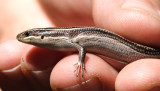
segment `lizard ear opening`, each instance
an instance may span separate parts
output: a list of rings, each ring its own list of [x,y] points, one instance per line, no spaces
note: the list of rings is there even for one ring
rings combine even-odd
[[[41,36],[41,39],[44,39],[44,36]]]

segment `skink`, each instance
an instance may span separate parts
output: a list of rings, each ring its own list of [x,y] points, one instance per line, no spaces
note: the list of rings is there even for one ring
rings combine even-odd
[[[148,58],[160,58],[160,50],[146,46],[130,41],[119,35],[105,29],[103,29],[96,27],[61,27],[57,28],[38,28],[30,29],[21,33],[17,35],[17,39],[22,42],[30,44],[44,48],[62,51],[70,51],[74,52],[78,50],[79,54],[79,61],[76,63],[77,67],[75,71],[77,70],[77,76],[78,76],[80,71],[81,71],[81,75],[83,78],[83,71],[85,67],[84,65],[84,61],[86,53],[87,52],[98,54],[126,63],[129,63],[139,59]]]

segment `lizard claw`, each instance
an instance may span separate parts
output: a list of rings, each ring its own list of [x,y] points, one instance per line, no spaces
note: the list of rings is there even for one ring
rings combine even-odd
[[[77,74],[77,78],[80,72],[80,68],[81,70],[81,75],[83,78],[83,71],[85,68],[83,63],[79,62],[73,65],[77,65],[76,70],[75,68],[74,72],[78,70]]]

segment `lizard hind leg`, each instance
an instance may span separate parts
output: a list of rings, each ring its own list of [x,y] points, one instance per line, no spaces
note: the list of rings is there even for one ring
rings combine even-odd
[[[74,65],[78,65],[77,66],[74,72],[78,70],[77,74],[77,78],[80,72],[81,69],[81,75],[83,78],[83,70],[85,69],[84,62],[86,53],[85,48],[84,48],[80,45],[77,43],[73,43],[74,47],[78,49],[79,53],[79,61]]]

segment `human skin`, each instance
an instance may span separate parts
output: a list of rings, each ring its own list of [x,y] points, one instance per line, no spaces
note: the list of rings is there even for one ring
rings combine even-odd
[[[18,42],[15,38],[17,34],[27,29],[41,27],[80,26],[95,26],[107,29],[116,33],[130,40],[146,45],[158,48],[160,48],[159,35],[160,37],[160,16],[159,12],[160,8],[160,1],[156,0],[78,0],[38,0],[25,0],[27,1],[18,0],[10,1],[12,0],[0,1],[0,43],[0,71],[1,69],[0,78],[0,88],[7,90],[41,90],[48,90],[53,89],[69,91],[89,91],[87,90],[96,91],[110,91],[114,90],[119,91],[156,91],[160,90],[159,86],[160,81],[159,76],[160,78],[160,59],[145,59],[137,60],[129,64],[120,63],[114,60],[103,57],[98,55],[87,53],[85,61],[85,68],[84,77],[76,77],[75,66],[72,66],[78,61],[78,54],[76,53],[73,54],[65,52],[58,52],[53,50],[49,50],[25,44]],[[81,83],[81,85],[76,85]],[[88,81],[85,83],[83,82]]]

